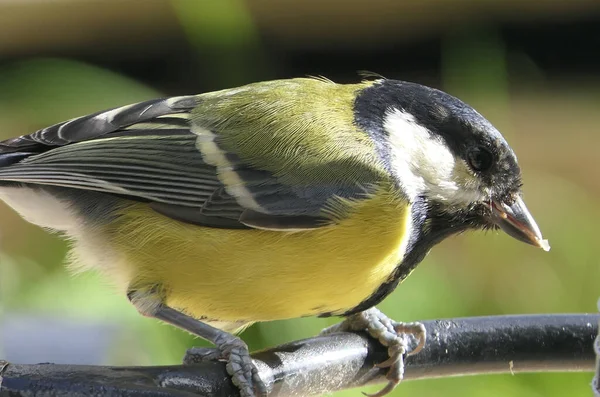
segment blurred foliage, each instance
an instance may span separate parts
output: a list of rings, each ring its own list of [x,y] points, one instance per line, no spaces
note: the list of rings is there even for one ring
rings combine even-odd
[[[435,249],[418,269],[380,306],[389,316],[402,321],[482,315],[594,311],[600,277],[596,230],[600,215],[597,204],[600,193],[592,181],[598,181],[598,167],[587,167],[579,161],[581,140],[592,139],[599,119],[592,117],[570,125],[571,138],[550,151],[547,145],[560,134],[544,116],[543,105],[551,94],[565,113],[552,115],[568,119],[573,100],[597,109],[600,99],[597,81],[588,81],[566,96],[545,86],[544,75],[524,53],[509,54],[494,27],[486,25],[448,32],[442,43],[442,88],[464,99],[487,116],[507,136],[522,162],[528,204],[553,249],[547,254],[497,233],[473,234],[451,238]],[[92,273],[72,276],[62,266],[68,243],[22,221],[5,206],[0,206],[0,317],[12,313],[42,314],[85,322],[100,321],[118,325],[122,331],[106,355],[104,364],[177,364],[187,347],[203,343],[172,327],[141,317],[123,296],[114,293],[109,282]],[[173,93],[162,93],[134,79],[78,60],[61,58],[32,58],[0,64],[0,139],[26,133],[62,120],[108,108]],[[204,77],[206,87],[230,86],[274,76],[251,17],[241,0],[202,2],[173,0],[172,5],[190,44],[194,47],[201,66],[196,75],[171,76],[185,87],[187,80]],[[399,396],[589,396],[590,374],[517,374],[407,382],[394,393]],[[254,325],[242,335],[252,350],[314,335],[336,319],[305,318]],[[511,79],[537,82],[530,91],[511,93]],[[508,59],[519,59],[518,77],[508,72]],[[526,131],[516,121],[524,113],[529,115]],[[355,389],[338,395],[358,396]],[[351,71],[361,66],[347,65]]]
[[[203,69],[212,76],[213,83],[222,84],[219,88],[244,84],[261,75],[268,76],[268,65],[260,45],[259,34],[252,18],[248,11],[246,4],[243,0],[223,0],[216,2],[181,0],[172,0],[176,14],[186,34],[189,41],[198,51],[202,58]]]

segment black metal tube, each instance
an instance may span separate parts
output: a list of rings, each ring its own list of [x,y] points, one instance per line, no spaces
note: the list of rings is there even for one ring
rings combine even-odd
[[[596,370],[594,378],[592,382],[593,391],[596,397],[600,397],[600,321],[597,327],[599,327],[597,336],[594,345],[594,349],[596,356]],[[600,299],[598,302],[598,309],[600,312]]]
[[[503,316],[424,321],[428,334],[427,346],[418,354],[407,359],[405,379],[422,379],[438,377],[508,372],[593,371],[595,366],[594,339],[598,333],[599,314],[568,314],[563,315]],[[80,366],[47,364],[29,365],[9,364],[3,367],[0,362],[0,396],[46,396],[49,392],[54,396],[193,396],[238,396],[227,375],[223,363],[205,363],[191,366],[131,367]],[[384,371],[374,368],[373,364],[383,360],[387,356],[384,348],[366,336],[359,334],[341,333],[298,341],[253,354],[263,379],[270,390],[269,396],[305,396],[322,394],[373,383],[385,382]]]

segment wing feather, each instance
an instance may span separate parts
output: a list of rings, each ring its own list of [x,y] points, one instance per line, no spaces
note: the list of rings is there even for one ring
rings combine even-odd
[[[178,120],[182,120],[174,115],[181,113],[187,114],[197,105],[197,96],[182,96],[178,97],[156,99],[99,112],[53,125],[30,134],[0,142],[0,153],[31,151],[46,151],[50,147],[61,147],[72,143],[86,141],[98,138],[123,129],[132,125],[148,121],[155,121],[160,117],[170,116]],[[169,124],[169,118],[159,119],[162,124]]]
[[[32,134],[0,142],[0,183],[25,183],[97,191],[149,202],[156,211],[180,221],[207,226],[231,228],[255,228],[275,230],[304,230],[323,226],[333,220],[323,216],[329,204],[338,198],[358,200],[367,197],[382,173],[369,141],[321,118],[324,112],[339,112],[339,101],[352,101],[351,92],[334,91],[335,97],[309,95],[294,83],[285,87],[276,96],[297,103],[301,112],[284,114],[278,119],[272,118],[280,111],[289,111],[267,96],[270,88],[258,87],[251,96],[255,102],[247,106],[240,97],[253,87],[196,96],[185,96],[147,101],[81,117],[40,130]],[[340,117],[348,122],[344,128],[355,128],[345,112]],[[310,151],[309,142],[318,139],[317,151]],[[330,88],[337,86],[331,83],[316,82]],[[307,165],[301,162],[306,155]],[[313,103],[316,98],[324,102]],[[310,171],[316,179],[311,181]]]

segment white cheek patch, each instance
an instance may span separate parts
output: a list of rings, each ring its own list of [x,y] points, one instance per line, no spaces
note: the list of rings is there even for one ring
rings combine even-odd
[[[392,166],[410,199],[423,195],[453,204],[464,205],[482,199],[482,194],[479,190],[479,184],[476,178],[468,170],[468,166],[460,159],[456,159],[441,137],[436,136],[416,121],[413,115],[398,109],[392,109],[385,115],[384,128],[389,135],[392,157]]]

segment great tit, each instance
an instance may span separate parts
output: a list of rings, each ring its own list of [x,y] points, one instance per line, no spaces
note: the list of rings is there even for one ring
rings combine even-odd
[[[342,324],[327,331],[365,329],[390,348],[389,385],[377,395],[386,394],[402,377],[401,359],[408,349],[398,334],[413,334],[424,343],[423,327],[392,322],[374,308],[419,264],[431,248],[446,237],[470,229],[500,228],[518,240],[549,250],[548,244],[522,200],[520,171],[514,152],[492,124],[467,104],[439,90],[413,83],[386,79],[343,85],[321,78],[301,78],[257,83],[211,93],[152,100],[80,117],[26,135],[0,142],[0,198],[31,223],[63,233],[72,241],[71,264],[74,269],[95,269],[107,275],[142,314],[165,321],[214,343],[217,348],[194,350],[187,360],[227,360],[227,368],[243,396],[266,395],[267,389],[249,356],[246,344],[233,334],[254,322],[309,316],[346,316]]]

